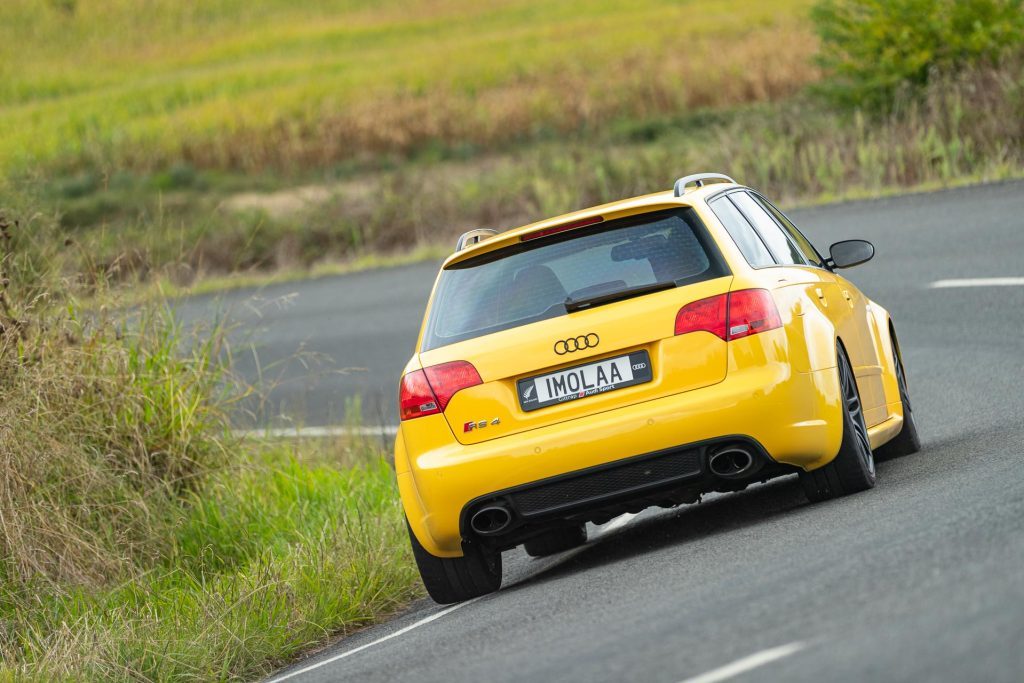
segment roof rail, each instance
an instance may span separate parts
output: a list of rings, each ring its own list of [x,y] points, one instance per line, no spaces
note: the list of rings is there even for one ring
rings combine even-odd
[[[684,194],[687,185],[693,184],[698,188],[711,183],[737,183],[732,178],[723,174],[715,173],[698,173],[679,178],[675,183],[674,188],[674,196],[679,197]]]
[[[498,230],[488,229],[475,229],[466,232],[459,237],[456,246],[456,252],[460,251],[468,247],[476,244],[498,234]]]

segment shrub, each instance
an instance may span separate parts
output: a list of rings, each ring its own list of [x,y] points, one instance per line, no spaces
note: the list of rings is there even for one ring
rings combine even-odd
[[[1024,45],[1024,9],[1022,0],[821,0],[811,13],[821,41],[819,62],[829,75],[818,89],[841,105],[862,107],[876,111],[889,109],[900,90],[917,91],[937,72],[954,72],[971,65],[996,62],[1010,52]]]

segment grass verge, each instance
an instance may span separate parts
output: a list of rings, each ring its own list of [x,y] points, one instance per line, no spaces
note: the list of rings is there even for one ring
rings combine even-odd
[[[403,518],[394,493],[392,469],[380,456],[346,471],[324,464],[309,464],[290,448],[281,447],[264,452],[255,460],[210,476],[199,493],[184,497],[166,556],[144,573],[124,581],[93,587],[40,587],[4,609],[5,628],[19,637],[4,644],[0,676],[46,679],[121,680],[223,680],[250,679],[271,673],[278,665],[334,636],[379,620],[420,594],[419,580],[409,552]]]
[[[82,316],[57,262],[42,262],[18,248],[25,229],[0,219],[0,466],[0,680],[228,680],[256,678],[335,633],[357,628],[392,612],[420,593],[391,470],[379,449],[361,441],[328,450],[308,444],[286,446],[239,440],[232,435],[228,415],[250,391],[231,374],[231,349],[222,326],[185,330],[159,305],[115,316],[102,307]]]
[[[31,597],[6,595],[2,611],[6,633],[0,676],[52,679],[116,680],[249,679],[270,673],[277,665],[333,636],[378,620],[420,594],[418,577],[408,552],[403,519],[393,489],[393,471],[378,455],[347,471],[325,464],[310,464],[292,449],[280,447],[263,452],[255,459],[209,476],[199,492],[183,497],[166,555],[143,574],[122,581],[90,587],[35,586]]]

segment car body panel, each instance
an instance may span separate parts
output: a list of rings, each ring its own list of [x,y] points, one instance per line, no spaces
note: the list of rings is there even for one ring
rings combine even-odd
[[[837,451],[841,437],[839,385],[835,372],[830,369],[806,373],[795,372],[788,356],[784,330],[779,329],[728,343],[728,375],[724,381],[695,391],[679,393],[531,430],[517,435],[466,446],[454,440],[443,416],[435,415],[408,421],[401,425],[400,456],[409,460],[409,471],[399,475],[407,477],[403,499],[416,536],[433,555],[450,557],[460,555],[459,514],[465,504],[483,494],[624,458],[732,433],[738,424],[757,423],[756,429],[743,430],[765,447],[776,461],[811,469],[827,463]],[[415,453],[405,452],[407,443],[416,443]],[[414,483],[416,495],[409,498]]]
[[[444,412],[455,436],[463,444],[478,443],[633,403],[708,386],[725,378],[727,358],[726,342],[707,332],[674,336],[675,315],[684,304],[730,290],[731,277],[722,277],[529,324],[488,335],[485,344],[476,338],[419,354],[421,363],[426,366],[471,358],[484,383],[456,393]],[[648,352],[653,370],[653,381],[614,391],[527,412],[520,407],[516,381],[640,350]],[[588,334],[597,335],[594,347],[559,355],[554,348],[557,341]],[[467,424],[487,426],[465,429]]]
[[[752,269],[706,201],[723,191],[722,185],[712,185],[683,194],[658,193],[580,211],[505,232],[451,255],[443,267],[517,243],[527,233],[602,215],[606,220],[679,206],[692,206],[709,231],[732,275],[528,324],[416,354],[405,372],[457,360],[471,361],[483,382],[455,393],[444,413],[402,421],[396,441],[395,464],[401,497],[413,533],[427,551],[439,557],[460,557],[465,539],[459,518],[464,506],[482,495],[627,458],[732,434],[742,434],[756,441],[776,463],[810,471],[828,464],[837,454],[842,435],[842,404],[837,374],[837,345],[844,347],[854,368],[873,448],[897,435],[904,420],[896,382],[888,312],[835,272],[815,265],[778,265]],[[519,408],[515,381],[637,349],[648,350],[655,374],[651,382],[529,412]],[[674,315],[683,304],[718,292],[768,289],[779,311],[782,327],[726,342],[705,331],[674,335]],[[593,332],[600,337],[600,344],[565,357],[552,352],[555,341]],[[487,428],[462,430],[467,422],[487,422]]]

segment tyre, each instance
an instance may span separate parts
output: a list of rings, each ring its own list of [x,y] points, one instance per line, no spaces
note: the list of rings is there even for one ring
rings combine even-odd
[[[535,557],[544,557],[556,554],[583,545],[587,539],[587,532],[585,524],[580,524],[576,526],[554,529],[524,542],[524,548],[528,555]]]
[[[874,460],[862,407],[852,367],[841,345],[837,350],[837,367],[843,400],[843,434],[838,454],[830,463],[816,470],[800,473],[800,481],[808,498],[812,501],[821,501],[872,488],[876,478]]]
[[[903,410],[904,423],[901,430],[893,439],[876,449],[876,456],[879,460],[896,458],[916,453],[920,450],[921,445],[915,418],[909,396],[906,377],[901,354],[895,334],[893,332],[892,340],[895,368]]]
[[[408,529],[414,557],[424,584],[430,597],[439,604],[450,604],[464,601],[497,591],[501,583],[502,566],[500,552],[488,552],[478,548],[464,546],[464,556],[455,558],[442,558],[431,555],[420,543],[406,522]]]

